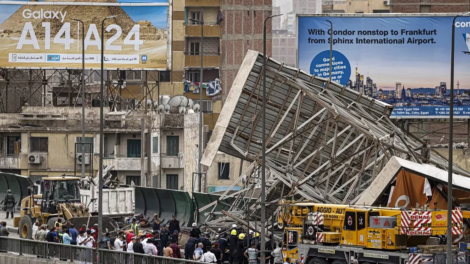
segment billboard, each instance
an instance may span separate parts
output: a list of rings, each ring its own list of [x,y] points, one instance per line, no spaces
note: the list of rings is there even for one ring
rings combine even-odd
[[[104,37],[104,67],[108,69],[167,69],[168,45],[168,0],[153,1],[149,3],[130,3],[117,0],[119,1],[69,2],[0,2],[0,67],[39,68],[82,68],[82,35],[84,35],[85,61],[86,68],[99,68],[101,63],[101,38]],[[106,20],[104,27],[105,36],[101,36],[102,20],[107,17],[113,17]],[[76,19],[83,21],[86,29],[82,32],[81,24]]]
[[[452,30],[452,16],[302,16],[298,17],[298,68],[320,77],[329,78],[330,36],[330,24],[327,19],[333,24],[333,32],[332,81],[336,82],[369,96],[395,106],[391,118],[448,118],[449,113],[450,77]],[[455,55],[454,114],[456,118],[470,118],[470,17],[461,17],[456,20],[455,47]]]

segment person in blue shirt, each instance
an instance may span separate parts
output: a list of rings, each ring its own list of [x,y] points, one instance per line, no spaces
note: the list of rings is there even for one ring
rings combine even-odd
[[[71,239],[72,239],[71,237],[68,229],[64,229],[63,232],[62,238],[63,242],[63,244],[67,245],[71,245]]]
[[[75,228],[74,224],[71,224],[70,227],[69,232],[71,236],[71,245],[77,245],[77,241],[76,240],[78,235],[78,231]]]
[[[107,249],[111,250],[110,239],[110,233],[106,233],[105,237],[102,238],[101,243],[101,248],[103,249]]]

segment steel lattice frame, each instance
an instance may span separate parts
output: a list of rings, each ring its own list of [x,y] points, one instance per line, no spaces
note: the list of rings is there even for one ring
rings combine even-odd
[[[422,145],[421,141],[405,133],[388,119],[392,110],[392,106],[365,96],[357,92],[333,83],[326,88],[322,88],[327,80],[313,76],[294,68],[288,67],[271,59],[267,59],[267,103],[266,114],[267,154],[267,173],[266,200],[269,205],[267,220],[280,199],[306,200],[325,203],[354,203],[390,158],[395,155],[420,163],[422,162],[419,149]],[[217,150],[240,158],[251,163],[240,178],[244,182],[242,190],[235,192],[231,190],[237,181],[226,191],[220,199],[200,210],[212,209],[212,213],[224,216],[206,223],[212,227],[225,227],[229,224],[241,219],[259,222],[260,180],[261,153],[262,81],[263,55],[250,50],[246,56],[230,91],[203,157],[202,163],[207,166],[211,165]],[[229,212],[213,212],[218,203],[230,198],[236,198]],[[446,168],[447,160],[433,152],[430,163],[442,168]],[[467,172],[457,167],[454,172],[469,176]],[[249,197],[257,201],[247,203]]]
[[[67,106],[71,107],[80,106],[82,101],[81,70],[73,69],[27,69],[1,68],[0,89],[0,113],[16,113],[21,112],[21,107],[26,105],[33,106]],[[137,111],[145,108],[147,100],[153,106],[154,101],[157,100],[157,94],[159,71],[125,70],[125,77],[119,69],[111,71],[105,71],[105,101],[109,103],[110,109]],[[87,107],[91,107],[93,100],[99,99],[100,81],[100,70],[86,70],[85,74],[86,92],[85,102]],[[136,87],[140,87],[140,95],[132,94]],[[137,80],[128,80],[135,79],[136,75],[141,77]],[[121,96],[124,92],[127,96]],[[124,84],[127,79],[127,85]]]

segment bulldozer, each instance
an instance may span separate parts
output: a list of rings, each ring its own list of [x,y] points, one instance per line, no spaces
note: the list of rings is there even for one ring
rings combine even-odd
[[[42,225],[46,224],[48,228],[54,227],[57,220],[61,219],[63,223],[69,222],[78,228],[84,224],[88,226],[95,225],[98,221],[97,214],[91,213],[87,205],[83,204],[80,199],[80,177],[73,177],[62,176],[60,177],[46,177],[37,183],[41,185],[42,194],[35,194],[31,187],[28,191],[29,195],[21,200],[21,211],[19,217],[15,217],[13,223],[14,227],[18,227],[20,238],[32,238],[33,223],[37,221]],[[116,221],[108,217],[103,216],[103,228],[108,230],[115,230],[119,228]]]

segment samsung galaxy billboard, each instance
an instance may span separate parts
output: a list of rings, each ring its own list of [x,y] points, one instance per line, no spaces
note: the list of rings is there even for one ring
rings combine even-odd
[[[84,2],[77,1],[61,2],[39,1],[30,2],[22,1],[0,1],[0,67],[43,68],[81,68],[82,58],[82,42],[84,38],[85,62],[87,68],[99,68],[101,63],[101,49],[104,48],[104,62],[105,68],[147,69],[167,69],[168,47],[168,0],[139,1],[125,0],[94,1]],[[104,37],[101,33],[103,19],[107,18],[103,27]],[[102,39],[104,46],[100,47]],[[84,29],[80,21],[84,23]]]
[[[452,34],[452,24],[453,16],[302,16],[298,17],[298,68],[320,77],[329,78],[330,36],[331,26],[333,26],[332,80],[366,95],[394,105],[393,118],[449,118],[450,74]],[[455,53],[454,115],[458,118],[470,118],[470,17],[459,17],[455,24]]]

